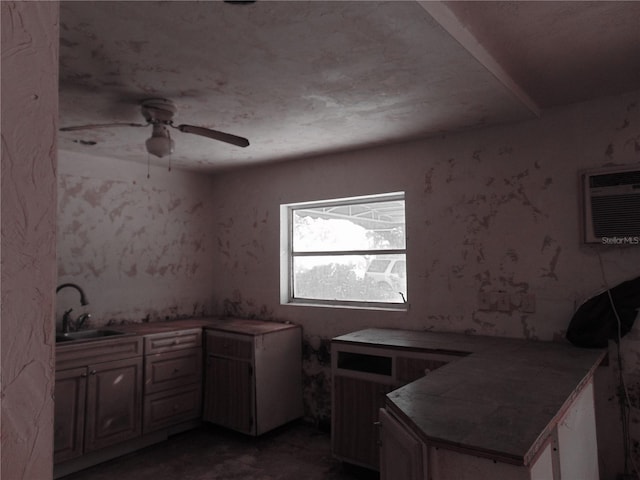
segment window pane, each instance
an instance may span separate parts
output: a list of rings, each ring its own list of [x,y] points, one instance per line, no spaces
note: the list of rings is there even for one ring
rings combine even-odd
[[[387,260],[373,259],[367,269],[367,274],[380,273],[384,273],[387,269],[391,261]]]
[[[281,290],[282,302],[293,303],[297,300],[330,304],[343,305],[352,302],[354,306],[375,307],[384,304],[395,307],[407,302],[405,210],[404,192],[396,192],[364,197],[358,197],[285,205],[281,207],[282,219],[288,219],[287,228],[282,230],[281,244],[287,252],[287,258],[283,260],[281,284],[287,286]]]
[[[406,287],[406,263],[404,254],[396,255],[374,255],[306,256],[293,258],[293,298],[306,299],[371,302],[402,303],[407,300]]]
[[[311,252],[332,251],[405,249],[405,229],[404,200],[394,200],[368,203],[302,208],[293,210],[293,252]]]

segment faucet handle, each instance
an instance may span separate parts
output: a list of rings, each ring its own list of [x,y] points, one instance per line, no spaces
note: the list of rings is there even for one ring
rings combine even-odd
[[[76,319],[75,324],[75,329],[78,330],[79,330],[86,320],[87,320],[92,316],[88,313],[86,313],[81,315]]]

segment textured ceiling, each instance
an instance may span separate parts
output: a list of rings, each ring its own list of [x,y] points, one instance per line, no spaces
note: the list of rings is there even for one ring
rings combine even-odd
[[[197,125],[247,137],[252,145],[242,148],[171,129],[176,148],[170,160],[175,167],[214,170],[359,148],[543,115],[544,108],[636,89],[640,86],[640,2],[487,2],[263,1],[242,5],[223,2],[60,1],[60,126],[116,122],[143,122],[138,103],[148,97],[170,98],[178,108],[174,123]],[[149,157],[143,145],[152,128],[113,127],[60,133],[60,149],[147,163]],[[166,164],[166,159],[150,158],[153,163]]]

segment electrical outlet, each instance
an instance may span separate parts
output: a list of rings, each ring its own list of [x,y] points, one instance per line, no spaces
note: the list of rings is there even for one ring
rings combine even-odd
[[[510,311],[511,307],[510,300],[510,295],[507,293],[503,292],[499,292],[498,297],[497,307],[498,311],[506,312]]]
[[[479,310],[481,310],[488,311],[492,309],[491,296],[492,295],[488,292],[479,292],[478,302],[478,306]]]
[[[527,293],[522,295],[521,300],[521,304],[520,308],[522,312],[529,313],[534,313],[536,309],[536,301],[534,293]]]

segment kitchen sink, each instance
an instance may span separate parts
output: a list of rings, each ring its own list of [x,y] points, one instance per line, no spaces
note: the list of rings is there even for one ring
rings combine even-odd
[[[121,335],[125,335],[126,332],[108,329],[95,329],[91,330],[83,330],[65,333],[56,333],[56,343],[80,340],[90,340]]]

